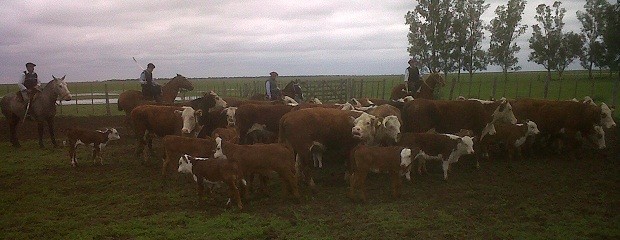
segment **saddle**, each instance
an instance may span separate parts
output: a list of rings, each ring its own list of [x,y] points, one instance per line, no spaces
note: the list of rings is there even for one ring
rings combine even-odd
[[[31,102],[36,99],[41,91],[37,89],[30,89],[25,91],[28,95],[29,100],[30,98],[30,102]],[[23,97],[22,92],[23,91],[17,91],[16,93],[17,99],[19,102],[26,103]]]

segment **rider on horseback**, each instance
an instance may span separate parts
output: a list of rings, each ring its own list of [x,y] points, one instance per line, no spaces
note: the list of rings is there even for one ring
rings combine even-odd
[[[416,58],[412,58],[407,62],[409,63],[409,67],[407,67],[404,80],[405,82],[405,88],[407,92],[408,93],[413,96],[414,94],[415,93],[420,91],[420,88],[422,84],[422,81],[420,77],[419,68],[416,66],[418,62],[414,59]]]
[[[152,73],[155,67],[153,63],[148,63],[147,65],[147,69],[142,72],[140,78],[143,96],[147,99],[153,99],[160,104],[161,100],[161,86],[156,83],[153,79],[153,75]]]
[[[278,73],[276,72],[271,72],[270,74],[270,78],[267,80],[265,84],[266,88],[266,96],[268,100],[276,100],[281,98],[281,92],[277,84],[276,77],[277,79]]]
[[[29,61],[26,65],[26,70],[22,73],[20,81],[18,82],[18,86],[24,103],[27,103],[27,110],[26,115],[29,115],[30,111],[31,111],[30,106],[34,97],[36,93],[40,92],[40,83],[38,79],[37,73],[34,72],[34,68],[36,65]]]

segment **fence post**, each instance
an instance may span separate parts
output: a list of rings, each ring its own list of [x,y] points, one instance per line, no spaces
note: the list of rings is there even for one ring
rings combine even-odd
[[[482,81],[479,81],[479,85],[478,90],[477,98],[480,99],[481,93],[481,91]]]
[[[104,86],[105,93],[106,107],[106,113],[109,117],[111,115],[110,108],[109,96],[107,83],[105,83]]]
[[[79,113],[78,99],[76,96],[75,103],[76,114]]]
[[[560,100],[561,98],[562,89],[563,83],[563,77],[560,76],[559,79],[559,88],[557,100]]]
[[[532,80],[530,79],[529,85],[528,98],[531,98],[532,88]],[[540,75],[537,75],[538,79],[539,82],[540,80]]]
[[[495,76],[493,80],[492,93],[492,97],[495,98],[496,94],[497,80],[497,76]]]
[[[451,82],[451,86],[449,95],[449,99],[452,100],[453,98],[453,94],[456,83],[456,78],[453,77]]]
[[[515,99],[517,99],[519,94],[519,80],[517,79],[514,81],[515,83],[516,88],[515,93]]]
[[[363,96],[364,84],[364,79],[361,79],[360,81],[359,96],[358,94],[357,98],[361,98],[362,94]]]
[[[577,95],[578,81],[579,78],[577,77],[575,77],[575,83],[574,87],[573,98],[576,98]]]
[[[615,82],[612,95],[612,106],[616,106],[616,105],[618,98],[618,93],[620,89],[620,72],[619,72],[617,81],[615,81]]]
[[[95,115],[94,98],[93,86],[93,82],[90,82],[91,99],[91,111],[93,115]]]
[[[383,79],[383,85],[382,90],[381,99],[385,99],[386,82],[386,79]]]

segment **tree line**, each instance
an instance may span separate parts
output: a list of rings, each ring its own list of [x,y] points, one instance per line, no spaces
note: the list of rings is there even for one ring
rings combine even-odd
[[[505,83],[509,72],[521,70],[516,55],[521,49],[516,43],[516,39],[527,31],[528,26],[521,23],[523,13],[526,4],[526,0],[509,0],[507,4],[498,6],[495,10],[495,16],[488,24],[482,20],[481,15],[491,6],[483,0],[417,0],[417,6],[406,14],[405,21],[409,28],[408,37],[409,45],[408,49],[409,55],[418,59],[429,72],[457,73],[457,78],[452,81],[460,81],[462,71],[469,73],[470,83],[474,72],[487,69],[488,64],[501,67]],[[565,8],[561,7],[562,1],[555,1],[552,5],[540,4],[536,7],[535,24],[531,26],[533,35],[529,38],[530,53],[527,59],[543,66],[547,72],[544,93],[546,99],[552,71],[556,71],[562,81],[562,74],[568,65],[575,61],[579,61],[581,66],[588,71],[592,87],[594,86],[592,72],[594,68],[607,69],[611,72],[620,71],[620,3],[611,4],[605,0],[587,0],[583,9],[576,12],[577,17],[581,24],[580,32],[564,32],[564,22]],[[489,46],[484,50],[485,29],[490,35]],[[450,95],[455,90],[452,86]]]

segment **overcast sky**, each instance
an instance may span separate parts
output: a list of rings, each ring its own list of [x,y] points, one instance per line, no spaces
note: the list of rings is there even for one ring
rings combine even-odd
[[[137,0],[47,1],[43,0],[25,1],[0,0],[0,83],[16,82],[26,62],[35,62],[40,81],[47,82],[53,74],[59,77],[66,74],[67,81],[97,81],[115,79],[137,78],[142,70],[132,61],[134,56],[144,68],[149,61],[156,65],[155,77],[171,77],[178,73],[190,77],[265,76],[273,70],[282,75],[357,75],[402,74],[407,65],[407,27],[404,17],[407,12],[414,9],[418,1],[406,0],[334,0],[292,1],[278,0],[267,1],[249,0],[240,1],[228,0]],[[541,70],[540,66],[526,61],[530,51],[527,41],[530,37],[536,6],[541,3],[551,4],[551,1],[528,1],[522,23],[529,25],[528,30],[518,41],[522,49],[518,56],[523,70]],[[583,9],[586,0],[564,0],[562,6],[568,10],[564,19],[566,31],[579,31],[580,25],[575,12]],[[506,4],[507,0],[486,0],[491,6],[482,17],[487,24],[494,16],[496,6]]]

